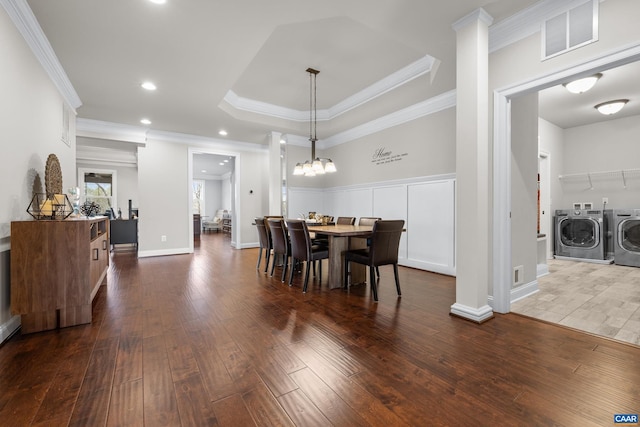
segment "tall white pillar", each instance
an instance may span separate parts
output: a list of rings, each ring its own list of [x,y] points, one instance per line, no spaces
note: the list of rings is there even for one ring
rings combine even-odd
[[[456,267],[456,301],[451,308],[451,314],[477,322],[482,322],[493,317],[493,312],[488,303],[488,292],[491,268],[490,247],[490,161],[488,116],[489,106],[488,81],[488,28],[494,19],[481,8],[454,23],[453,27],[457,34],[456,170],[456,204],[457,208],[456,237],[457,262]]]
[[[281,212],[282,200],[282,171],[281,146],[280,139],[281,141],[282,134],[278,132],[272,132],[268,135],[269,141],[268,139],[269,152],[268,150],[269,168],[268,174],[269,180],[269,210],[266,214],[273,215],[285,215]]]

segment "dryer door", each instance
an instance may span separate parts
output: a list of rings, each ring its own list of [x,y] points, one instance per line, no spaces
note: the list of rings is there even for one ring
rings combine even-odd
[[[589,218],[576,218],[568,217],[562,219],[558,225],[558,230],[560,237],[561,244],[567,247],[586,249],[590,249],[594,248],[600,244],[600,228],[599,224],[595,219]]]
[[[618,243],[621,249],[630,252],[640,253],[640,218],[629,218],[620,222],[618,228]]]

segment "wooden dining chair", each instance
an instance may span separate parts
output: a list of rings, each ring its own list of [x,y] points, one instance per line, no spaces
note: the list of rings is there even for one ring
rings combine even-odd
[[[283,264],[281,282],[285,281],[290,254],[290,245],[288,236],[284,221],[282,218],[269,218],[267,221],[271,235],[272,241],[273,261],[270,275],[273,276],[278,256],[276,255],[281,255]]]
[[[351,250],[344,252],[345,261],[344,276],[344,286],[348,288],[349,272],[349,265],[351,261],[369,266],[370,271],[369,276],[374,301],[378,301],[377,286],[376,281],[375,268],[384,265],[393,265],[396,286],[398,297],[401,293],[398,272],[398,255],[400,239],[403,231],[404,224],[404,220],[379,220],[374,223],[371,238],[371,245],[367,248],[363,249]]]
[[[263,251],[265,255],[265,267],[264,272],[267,272],[271,253],[272,246],[270,233],[268,227],[264,218],[259,218],[255,218],[255,223],[258,231],[259,237],[259,255],[256,267],[256,269],[260,269],[260,265],[263,255]]]
[[[315,271],[315,262],[319,260],[319,268],[318,280],[320,283],[322,276],[322,259],[329,259],[328,248],[313,244],[306,222],[303,220],[286,220],[286,223],[290,238],[291,244],[291,250],[292,266],[295,265],[296,261],[301,262],[305,260],[306,264],[303,288],[303,293],[306,293],[308,285],[310,267],[313,262]],[[293,266],[290,273],[289,285],[292,286],[294,271]]]

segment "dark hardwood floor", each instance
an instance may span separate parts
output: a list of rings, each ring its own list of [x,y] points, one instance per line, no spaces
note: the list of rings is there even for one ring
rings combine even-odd
[[[369,289],[359,285],[348,292],[310,283],[307,295],[301,292],[301,274],[297,275],[292,288],[280,282],[278,272],[271,278],[255,268],[257,249],[230,250],[228,236],[216,233],[202,235],[195,254],[141,259],[124,252],[113,253],[107,281],[94,300],[92,324],[28,335],[17,334],[0,347],[0,425],[7,426],[180,426],[258,426],[286,425],[309,426],[598,426],[613,425],[614,413],[640,413],[640,348],[597,337],[512,314],[499,316],[481,325],[448,315],[455,298],[454,278],[400,267],[403,296],[397,299],[391,267],[382,267],[378,303],[373,303]]]

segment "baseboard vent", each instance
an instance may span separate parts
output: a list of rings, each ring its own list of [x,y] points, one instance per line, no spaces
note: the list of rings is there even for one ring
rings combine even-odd
[[[523,266],[521,265],[513,268],[513,286],[515,287],[523,284],[524,282]]]

